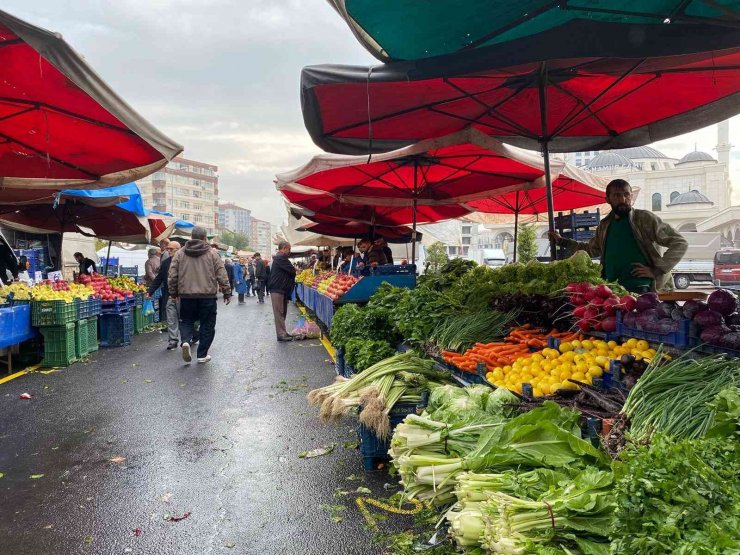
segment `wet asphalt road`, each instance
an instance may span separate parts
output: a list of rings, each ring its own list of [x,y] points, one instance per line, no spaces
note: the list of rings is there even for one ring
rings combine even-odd
[[[335,374],[326,352],[317,340],[291,343],[276,343],[269,302],[261,306],[249,298],[246,306],[219,306],[216,340],[211,350],[214,360],[206,365],[183,365],[179,351],[166,352],[166,336],[157,332],[136,336],[131,347],[94,352],[89,360],[49,374],[33,373],[0,385],[0,492],[0,555],[137,554],[359,554],[382,553],[350,496],[336,496],[336,489],[353,490],[359,486],[371,488],[377,498],[388,494],[386,483],[396,482],[385,473],[365,474],[358,451],[342,444],[357,441],[352,419],[329,425],[319,422],[316,409],[305,402],[305,392],[331,382]],[[300,460],[298,453],[332,443],[338,444],[332,455]],[[393,521],[383,523],[383,532],[404,524]],[[181,516],[189,511],[190,515],[182,521],[166,520],[167,515]],[[24,391],[34,395],[30,401],[18,399]],[[289,320],[294,321],[298,314],[292,305]]]

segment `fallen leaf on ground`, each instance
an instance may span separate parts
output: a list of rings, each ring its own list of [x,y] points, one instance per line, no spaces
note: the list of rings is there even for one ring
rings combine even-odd
[[[186,512],[181,515],[168,515],[170,514],[165,515],[164,520],[175,522],[178,522],[187,518],[191,515],[190,511]]]
[[[47,375],[49,374],[58,372],[60,370],[54,369],[51,369],[47,370],[41,370],[40,373]]]
[[[116,456],[112,458],[109,461],[115,464],[123,464],[126,460],[126,458],[121,456]]]
[[[88,545],[92,544],[93,540],[93,536],[89,535],[84,538],[84,543]]]
[[[169,492],[167,492],[160,497],[160,500],[165,503],[169,503],[171,499],[173,494]]]
[[[325,446],[308,451],[299,452],[298,457],[301,458],[315,458],[315,457],[327,455],[332,453],[336,445],[337,444],[332,444]]]
[[[142,530],[139,528],[135,528],[133,531],[133,532],[136,537],[140,537],[142,533]]]
[[[346,478],[346,480],[351,481],[363,481],[363,477],[352,474]]]
[[[19,399],[22,399],[27,400],[32,398],[32,395],[28,393],[23,393],[19,395]]]
[[[225,544],[224,543],[224,547],[231,549],[235,547],[236,545],[236,543],[230,542]]]
[[[372,493],[370,489],[365,487],[361,487],[363,486],[359,487],[354,491],[357,493],[366,494],[368,495]]]
[[[45,474],[41,473],[43,474],[36,474],[30,475],[30,479],[39,479],[43,477],[44,477]]]
[[[143,381],[148,384],[153,382],[153,380],[147,379]]]
[[[359,448],[359,442],[344,442],[343,445],[344,448],[350,450],[355,450]]]

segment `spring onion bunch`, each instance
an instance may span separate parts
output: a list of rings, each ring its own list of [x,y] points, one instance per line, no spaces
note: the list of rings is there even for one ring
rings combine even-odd
[[[469,348],[477,342],[486,343],[493,342],[505,337],[511,327],[512,322],[516,319],[519,311],[501,312],[487,309],[481,311],[457,313],[443,318],[434,329],[430,337],[441,349],[461,352]]]
[[[685,356],[661,365],[654,361],[631,390],[622,411],[630,418],[630,432],[633,439],[639,442],[647,439],[654,433],[662,433],[678,439],[690,439],[703,437],[713,424],[715,411],[710,405],[724,388],[740,386],[740,368],[736,361],[717,356],[695,360]],[[659,362],[662,357],[658,354],[652,359]]]

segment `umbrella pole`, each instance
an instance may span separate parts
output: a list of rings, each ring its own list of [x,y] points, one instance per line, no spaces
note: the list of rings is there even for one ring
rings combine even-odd
[[[108,267],[109,263],[112,240],[109,240],[109,244],[108,246],[106,260],[104,268],[104,275],[107,276]]]
[[[518,208],[515,212],[515,222],[514,237],[513,258],[513,262],[516,263],[517,259],[518,232],[518,221],[519,213]],[[517,196],[518,198],[518,191]]]
[[[550,232],[555,231],[554,218],[554,204],[552,187],[550,169],[549,150],[548,145],[549,140],[547,128],[546,112],[546,89],[547,73],[546,64],[544,61],[541,66],[539,77],[539,93],[541,124],[542,142],[542,151],[544,159],[544,164],[548,218],[548,227]],[[550,238],[550,244],[551,260],[556,260],[556,248],[554,239]]]
[[[417,183],[418,165],[418,161],[414,160],[414,183],[413,192],[412,215],[413,220],[412,231],[412,251],[411,264],[415,265],[416,247],[416,225],[417,215],[416,213],[417,209]]]

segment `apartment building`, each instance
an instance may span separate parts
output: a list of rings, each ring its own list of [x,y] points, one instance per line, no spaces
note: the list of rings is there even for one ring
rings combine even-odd
[[[265,256],[270,256],[272,251],[272,225],[268,222],[252,217],[251,220],[251,230],[249,235],[250,239],[250,244],[251,248]]]
[[[251,221],[252,219],[250,210],[233,203],[220,203],[218,207],[218,227],[223,230],[227,230],[245,235],[251,238]]]

